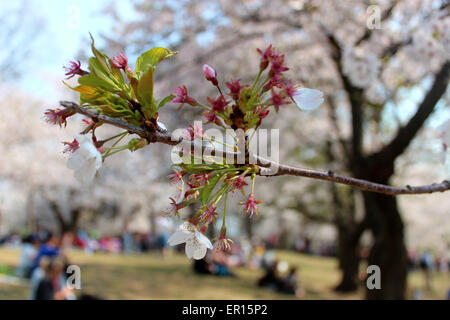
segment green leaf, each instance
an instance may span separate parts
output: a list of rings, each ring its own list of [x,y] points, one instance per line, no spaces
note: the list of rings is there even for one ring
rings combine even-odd
[[[161,108],[167,103],[172,100],[176,96],[173,94],[171,94],[167,96],[163,99],[162,99],[158,105],[158,109]]]
[[[110,82],[103,79],[94,74],[88,74],[83,76],[78,79],[78,83],[82,85],[93,87],[98,87],[111,91],[118,89]]]
[[[138,94],[138,98],[143,105],[148,107],[152,104],[153,94],[153,69],[151,68],[144,73],[142,75],[139,80],[137,88]]]
[[[126,74],[129,81],[129,84],[131,88],[132,98],[138,99],[138,82],[139,84],[137,77],[133,74],[129,74],[127,71]]]
[[[93,34],[90,34],[91,40],[91,49],[94,55],[97,59],[101,66],[104,70],[105,73],[109,71],[108,65],[107,63],[107,59],[109,59],[106,54],[103,53],[97,49],[96,50],[94,39],[92,35]]]
[[[98,89],[94,87],[89,86],[81,85],[74,87],[70,86],[69,84],[64,81],[63,82],[64,84],[71,89],[80,93],[84,93],[93,95],[97,93]]]
[[[177,51],[172,51],[166,48],[161,47],[157,47],[143,53],[137,60],[135,68],[135,72],[139,77],[141,73],[145,73],[149,68],[155,68],[158,63],[165,59],[177,54]]]
[[[89,59],[89,70],[90,70],[92,74],[94,74],[108,83],[117,89],[119,89],[112,78],[113,77],[112,73],[110,73],[108,69],[106,72],[96,58],[93,57]]]
[[[123,117],[134,118],[134,113],[130,110],[120,105],[114,104],[107,104],[109,105],[100,106],[101,112],[109,116],[114,117]]]
[[[210,179],[209,180],[208,184],[205,185],[200,191],[200,199],[203,205],[204,203],[204,206],[208,202],[210,195],[215,187],[219,181],[221,177],[221,175],[217,174],[215,176]]]

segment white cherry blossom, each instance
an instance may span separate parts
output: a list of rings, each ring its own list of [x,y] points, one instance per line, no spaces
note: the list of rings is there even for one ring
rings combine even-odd
[[[204,258],[208,249],[212,250],[213,248],[212,244],[209,239],[200,232],[197,229],[194,225],[188,222],[184,222],[184,223],[180,225],[177,231],[170,237],[168,241],[169,245],[174,246],[179,244],[186,243],[185,248],[185,253],[189,259],[193,258],[197,260]]]
[[[98,169],[100,169],[102,162],[102,155],[95,146],[91,138],[85,135],[78,135],[76,138],[79,143],[79,147],[70,157],[67,162],[67,167],[74,170],[74,174],[77,180],[78,180],[84,184],[89,184],[94,178]]]

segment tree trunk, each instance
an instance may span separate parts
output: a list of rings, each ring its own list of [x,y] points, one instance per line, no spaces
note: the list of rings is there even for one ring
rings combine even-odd
[[[371,249],[368,259],[368,265],[375,265],[379,266],[381,273],[381,289],[367,289],[366,294],[367,299],[405,299],[406,284],[407,278],[407,254],[404,242],[404,226],[397,206],[397,202],[395,197],[388,196],[374,193],[364,192],[363,194],[365,210],[369,228],[374,236],[374,243]],[[387,180],[381,183],[387,183]]]
[[[246,232],[247,236],[250,242],[251,241],[253,240],[253,222],[251,218],[250,220],[247,216],[243,216],[244,228]]]
[[[358,279],[360,259],[359,250],[359,241],[360,235],[355,235],[353,234],[355,230],[351,230],[347,227],[342,226],[338,226],[337,230],[338,232],[338,255],[339,267],[342,273],[342,277],[340,283],[336,286],[335,291],[342,292],[352,292],[357,290],[359,281]]]

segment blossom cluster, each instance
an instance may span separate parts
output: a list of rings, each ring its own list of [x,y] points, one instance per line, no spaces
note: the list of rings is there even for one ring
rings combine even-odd
[[[254,191],[256,172],[257,168],[245,165],[240,166],[215,163],[210,165],[180,164],[181,170],[174,169],[172,174],[168,176],[170,182],[178,187],[179,193],[175,199],[171,197],[171,203],[166,210],[167,215],[180,217],[180,210],[198,201],[202,204],[193,217],[187,219],[181,228],[183,234],[187,230],[203,233],[207,230],[210,225],[215,225],[219,215],[217,211],[220,202],[223,202],[223,208],[222,225],[220,231],[220,235],[215,242],[214,247],[219,250],[230,250],[233,242],[226,234],[226,217],[227,195],[231,192],[240,192],[245,195],[245,188],[251,180],[251,188],[249,193],[246,197],[245,201],[241,202],[243,214],[252,217],[258,214],[258,205],[263,201],[255,200]],[[186,244],[186,253],[188,257],[203,258],[205,253],[206,242],[199,241],[198,248],[203,255],[190,254]],[[199,166],[203,166],[203,170],[200,174]],[[168,241],[173,244],[178,241]],[[173,235],[177,240],[179,236]]]
[[[427,65],[439,65],[441,61],[450,59],[450,18],[440,19],[434,20],[430,23],[418,29],[414,34],[412,39],[412,43],[408,51],[410,56]]]
[[[285,55],[276,52],[270,44],[265,50],[258,50],[260,57],[259,72],[252,84],[242,84],[240,79],[234,79],[225,82],[227,89],[224,93],[218,78],[217,71],[206,63],[203,67],[204,76],[217,90],[218,94],[214,97],[206,97],[207,103],[203,104],[189,95],[186,86],[178,86],[174,92],[175,98],[171,101],[182,105],[186,104],[204,109],[203,116],[206,123],[213,123],[222,127],[247,130],[259,127],[263,119],[267,117],[272,110],[278,112],[280,107],[287,105],[293,102],[302,110],[311,110],[316,108],[324,101],[322,92],[314,89],[305,88],[295,84],[285,76],[285,72],[289,70],[285,62]]]
[[[226,129],[240,130],[245,134],[244,150],[238,150],[247,154],[250,137],[250,129],[256,130],[273,109],[277,113],[281,107],[293,103],[303,110],[315,109],[325,100],[321,91],[302,87],[294,83],[284,75],[289,69],[286,65],[284,55],[277,52],[270,44],[265,50],[257,50],[260,56],[259,71],[253,83],[243,84],[239,78],[225,81],[226,90],[223,90],[216,70],[207,64],[203,66],[202,70],[206,80],[217,89],[217,95],[212,97],[208,96],[206,105],[189,95],[185,85],[175,88],[173,103],[180,103],[180,109],[185,105],[202,108],[205,124],[213,124]],[[230,250],[234,242],[226,235],[226,210],[228,193],[241,192],[245,200],[239,203],[242,207],[242,213],[250,218],[258,214],[258,205],[263,202],[255,198],[255,180],[259,169],[256,165],[229,163],[213,158],[196,161],[183,161],[167,178],[178,187],[179,193],[167,208],[166,213],[171,216],[180,216],[180,210],[197,201],[202,204],[195,215],[186,221],[172,237],[169,243],[174,244],[186,241],[186,255],[198,259],[204,257],[210,242],[197,235],[206,231],[210,225],[215,225],[219,216],[217,209],[221,202],[223,206],[222,223],[219,237],[215,240],[214,247],[219,250]],[[236,150],[234,146],[209,138],[197,123],[186,128],[183,136],[184,140],[208,142],[212,145],[223,144],[217,148]],[[187,150],[191,160],[198,160],[199,155]],[[234,138],[239,146],[239,138],[237,133]],[[181,150],[179,155],[185,155],[186,150]]]
[[[367,87],[374,82],[378,77],[379,71],[381,66],[381,62],[375,53],[369,52],[361,48],[345,47],[343,54],[343,71],[345,75],[349,78],[352,84],[356,87],[363,88]]]

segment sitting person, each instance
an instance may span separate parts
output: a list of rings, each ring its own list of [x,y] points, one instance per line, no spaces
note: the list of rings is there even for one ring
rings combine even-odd
[[[59,245],[60,241],[58,237],[55,236],[51,233],[49,233],[45,242],[39,249],[37,254],[32,268],[32,272],[37,268],[38,268],[40,264],[40,260],[44,257],[48,257],[50,258],[55,257],[59,255]]]
[[[198,260],[194,260],[193,267],[195,273],[200,274],[212,274],[211,269],[212,269],[212,265],[208,258],[208,256],[205,257],[205,258]]]
[[[30,279],[30,294],[29,299],[31,300],[35,300],[36,298],[36,294],[38,286],[40,282],[44,277],[45,275],[45,271],[50,263],[50,258],[45,256],[41,258],[41,259],[38,267],[34,270]]]
[[[285,279],[282,280],[282,285],[280,289],[281,292],[288,294],[293,294],[297,296],[298,297],[302,297],[303,295],[303,290],[301,290],[298,284],[297,269],[296,267],[292,267],[289,272]]]
[[[277,268],[278,262],[275,260],[265,268],[266,272],[258,281],[258,286],[261,287],[266,287],[273,290],[279,290],[282,286],[282,282],[277,275]]]
[[[38,284],[36,289],[35,300],[70,300],[74,299],[74,295],[72,291],[65,286],[63,281],[61,281],[64,268],[64,262],[59,258],[52,258],[49,263],[45,267],[44,272],[44,276],[40,280]]]
[[[234,276],[234,274],[230,271],[229,266],[228,258],[227,254],[221,251],[215,250],[213,252],[213,257],[212,270],[213,274],[220,276]]]
[[[36,256],[37,256],[38,238],[33,235],[28,235],[23,241],[23,247],[20,259],[19,265],[16,272],[19,277],[27,278],[27,279],[31,278],[31,274]]]

